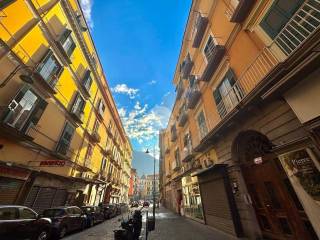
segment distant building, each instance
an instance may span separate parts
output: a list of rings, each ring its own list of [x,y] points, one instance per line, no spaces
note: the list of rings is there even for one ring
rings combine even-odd
[[[139,181],[138,194],[140,197],[140,199],[148,200],[152,200],[153,198],[153,190],[154,176],[153,174],[151,175],[143,175]],[[159,193],[159,174],[156,174],[155,177],[155,190],[156,196],[158,199]]]

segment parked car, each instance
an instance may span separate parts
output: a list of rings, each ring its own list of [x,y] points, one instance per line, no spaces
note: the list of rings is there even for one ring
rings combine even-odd
[[[44,240],[49,239],[51,231],[51,220],[47,218],[43,218],[30,208],[24,206],[12,205],[2,205],[0,208],[0,239],[16,240],[21,239]]]
[[[95,224],[101,222],[105,220],[104,215],[103,209],[99,208],[101,207],[93,206],[82,206],[81,208],[82,210],[87,216],[86,226],[88,227],[92,227]]]
[[[150,203],[147,201],[146,200],[143,204],[143,207],[149,207]]]
[[[109,204],[105,204],[100,207],[104,210],[103,211],[105,219],[109,219],[115,217],[117,214],[117,210],[115,206],[116,205]]]
[[[57,207],[44,210],[42,216],[45,217],[50,218],[52,221],[52,233],[54,237],[59,239],[63,237],[68,233],[72,231],[78,230],[82,230],[85,228],[87,219],[86,221],[87,216],[86,215],[79,207],[73,206],[65,206],[61,207]]]

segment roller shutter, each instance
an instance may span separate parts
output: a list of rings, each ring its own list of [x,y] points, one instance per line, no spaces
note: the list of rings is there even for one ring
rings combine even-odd
[[[10,204],[14,204],[22,186],[24,181],[20,180],[12,179],[10,178],[0,177],[0,205]]]
[[[230,234],[235,235],[234,225],[229,205],[226,191],[223,178],[219,177],[221,178],[216,178],[209,181],[204,182],[200,184],[200,190],[201,192],[206,222],[210,226]]]
[[[67,198],[67,191],[64,189],[57,189],[52,203],[52,207],[62,206],[65,205]]]

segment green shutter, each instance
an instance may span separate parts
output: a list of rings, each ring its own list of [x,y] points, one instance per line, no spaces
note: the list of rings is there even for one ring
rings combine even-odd
[[[270,8],[269,10],[264,17],[260,24],[261,26],[268,35],[273,39],[277,36],[277,35],[282,29],[301,5],[303,2],[303,0],[276,0]]]

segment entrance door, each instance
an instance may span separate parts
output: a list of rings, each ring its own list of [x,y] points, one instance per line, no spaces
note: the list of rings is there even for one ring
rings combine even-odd
[[[272,158],[260,164],[247,165],[243,166],[243,172],[247,187],[253,203],[259,223],[265,239],[307,239],[305,240],[312,239],[304,225],[304,223],[299,215],[299,212],[288,192],[282,180],[279,169],[276,165],[274,160]]]

